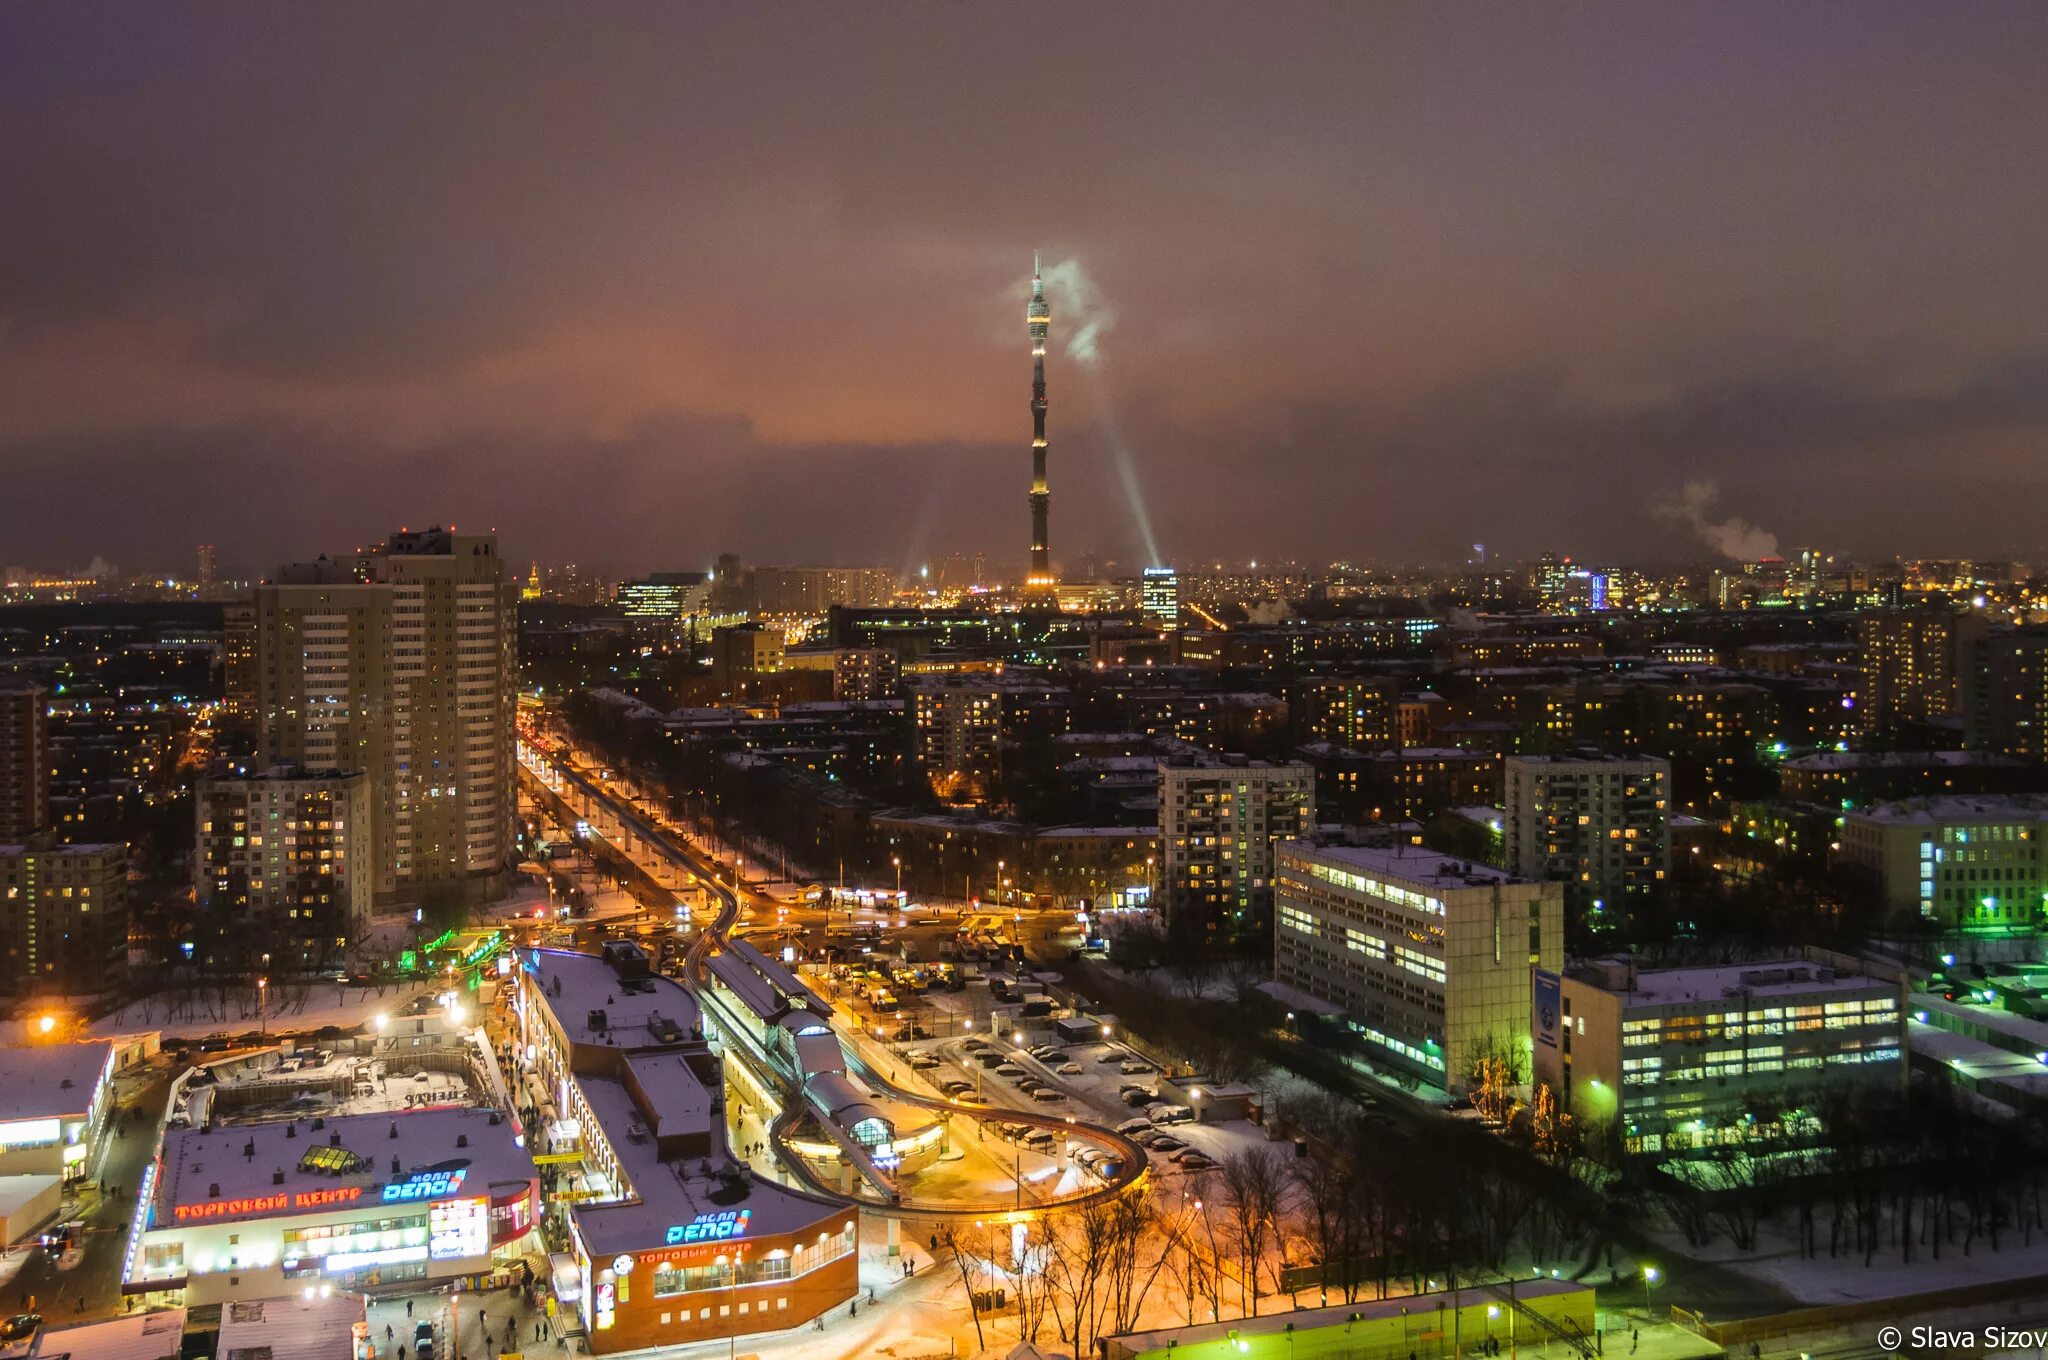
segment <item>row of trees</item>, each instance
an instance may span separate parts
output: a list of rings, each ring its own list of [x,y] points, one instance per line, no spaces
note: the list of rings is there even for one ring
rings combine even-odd
[[[2015,1239],[2028,1246],[2045,1224],[2041,1194],[2045,1134],[2027,1119],[1987,1119],[1966,1096],[1944,1083],[1920,1081],[1907,1088],[1824,1088],[1767,1109],[1752,1110],[1733,1142],[1654,1167],[1631,1170],[1617,1193],[1646,1193],[1693,1245],[1704,1245],[1723,1235],[1740,1250],[1754,1250],[1767,1227],[1788,1226],[1803,1257],[1860,1258],[1869,1267],[1883,1252],[1905,1263],[1998,1249]]]
[[[1316,1304],[1349,1303],[1458,1282],[1500,1278],[1525,1259],[1578,1259],[1608,1224],[1602,1202],[1571,1179],[1494,1138],[1462,1129],[1411,1136],[1363,1119],[1355,1107],[1334,1101],[1307,1116],[1335,1131],[1314,1156],[1296,1155],[1292,1144],[1254,1146],[1229,1155],[1212,1170],[1170,1182],[1153,1182],[1111,1202],[1044,1212],[1018,1231],[1002,1222],[947,1229],[938,1239],[971,1296],[979,1329],[987,1298],[999,1289],[1013,1302],[1020,1338],[1036,1342],[1045,1333],[1085,1354],[1097,1338],[1136,1327],[1143,1304],[1162,1285],[1191,1325],[1199,1319],[1258,1315],[1274,1296],[1313,1289]]]

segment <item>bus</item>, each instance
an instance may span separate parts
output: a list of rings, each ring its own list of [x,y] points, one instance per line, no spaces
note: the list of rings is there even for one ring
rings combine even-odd
[[[1014,977],[1007,973],[991,972],[988,976],[988,983],[991,994],[997,1001],[1012,1002],[1020,998],[1021,992]]]
[[[881,940],[881,928],[878,923],[869,922],[829,924],[826,931],[827,939],[831,941],[850,941],[859,943],[874,944]]]

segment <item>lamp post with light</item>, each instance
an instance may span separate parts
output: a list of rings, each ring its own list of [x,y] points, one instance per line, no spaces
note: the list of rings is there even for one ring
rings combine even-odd
[[[1641,1268],[1643,1283],[1646,1320],[1651,1314],[1651,1287],[1660,1275],[1657,1267],[1646,1265]]]

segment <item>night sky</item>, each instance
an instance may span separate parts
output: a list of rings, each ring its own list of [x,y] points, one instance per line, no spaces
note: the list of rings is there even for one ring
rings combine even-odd
[[[1711,556],[1674,502],[1703,520],[1742,517],[1781,542],[1858,554],[2035,553],[2048,465],[2048,6],[2026,5],[1215,6],[1211,5],[21,5],[0,6],[0,563],[187,566],[193,543],[219,543],[223,570],[255,570],[433,520],[500,529],[508,554],[627,571],[700,568],[724,548],[753,560],[914,564],[965,548],[1021,570],[1026,545],[1030,368],[1022,312],[1033,248],[1054,266],[1050,434],[1054,559],[1150,557],[1133,487],[1163,556],[1460,561],[1481,540],[1497,555]]]

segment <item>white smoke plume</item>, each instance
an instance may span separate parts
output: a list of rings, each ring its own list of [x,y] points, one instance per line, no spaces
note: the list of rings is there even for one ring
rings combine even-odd
[[[1710,479],[1687,482],[1678,493],[1653,507],[1656,517],[1685,525],[1704,543],[1729,559],[1740,561],[1752,561],[1779,555],[1779,541],[1775,535],[1740,518],[1712,521],[1708,516],[1720,496],[1718,484]]]
[[[1115,324],[1115,315],[1105,302],[1100,291],[1077,260],[1068,258],[1043,269],[1043,277],[1052,313],[1053,335],[1064,338],[1063,356],[1091,368],[1101,362],[1100,339]]]

